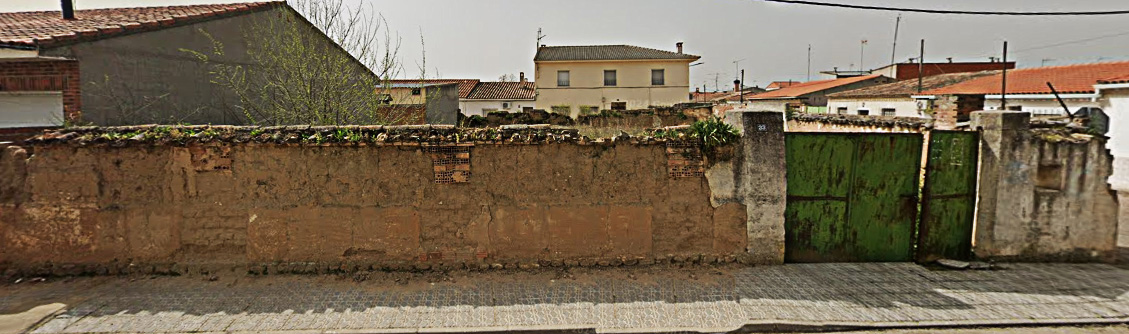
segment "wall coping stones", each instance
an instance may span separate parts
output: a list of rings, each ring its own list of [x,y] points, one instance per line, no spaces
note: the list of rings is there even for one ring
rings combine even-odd
[[[624,133],[608,138],[590,138],[580,135],[576,129],[546,125],[515,125],[496,128],[458,128],[451,125],[351,126],[264,126],[196,125],[181,126],[165,125],[141,125],[105,127],[92,126],[72,127],[46,133],[24,141],[23,145],[36,146],[63,145],[104,145],[114,147],[122,147],[134,145],[162,145],[179,146],[210,143],[303,145],[316,146],[358,146],[381,145],[414,146],[464,144],[529,144],[562,143],[612,145],[618,143],[627,143],[645,145],[657,145],[672,141],[689,141],[694,140],[685,134],[673,136],[634,136]]]
[[[928,129],[933,128],[933,120],[924,118],[912,117],[886,116],[856,115],[823,114],[801,113],[793,113],[789,118],[790,121],[805,122],[811,122],[833,124],[861,126],[886,127],[894,127]]]

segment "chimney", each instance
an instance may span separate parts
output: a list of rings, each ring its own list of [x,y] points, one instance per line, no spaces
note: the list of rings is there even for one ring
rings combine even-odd
[[[73,0],[61,0],[62,10],[62,18],[65,20],[75,20],[74,11]]]
[[[682,54],[683,52],[683,42],[677,42],[676,45],[677,53]]]
[[[734,92],[741,92],[740,81],[741,80],[735,80],[733,81],[734,85]]]
[[[524,73],[525,72],[519,72],[519,81],[521,82],[525,82],[526,80]]]
[[[953,62],[953,58],[952,57],[948,57],[946,58],[948,62],[948,63],[952,63]]]

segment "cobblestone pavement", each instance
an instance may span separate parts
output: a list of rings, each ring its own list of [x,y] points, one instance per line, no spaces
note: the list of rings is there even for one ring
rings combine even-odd
[[[873,327],[1108,323],[1129,322],[1129,270],[1098,264],[1009,264],[1001,271],[941,271],[904,263],[864,263],[860,264],[796,264],[780,266],[682,269],[628,269],[530,273],[469,273],[452,281],[396,283],[391,278],[355,282],[350,278],[293,276],[237,277],[211,282],[200,277],[76,278],[68,282],[28,283],[0,286],[0,313],[20,312],[39,304],[63,302],[69,309],[37,327],[33,333],[322,331],[343,332],[401,331],[406,332],[477,331],[557,329],[605,332],[719,331],[772,329],[776,326]]]

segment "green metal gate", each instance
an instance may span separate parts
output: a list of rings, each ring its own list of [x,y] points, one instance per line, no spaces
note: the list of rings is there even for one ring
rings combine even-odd
[[[922,147],[923,141],[921,134],[861,133],[786,133],[787,181],[786,236],[785,259],[789,262],[852,262],[913,261]]]
[[[979,136],[977,132],[932,130],[930,136],[924,186],[922,192],[921,218],[917,254],[917,262],[927,262],[942,258],[967,260],[971,255],[971,242],[975,207]]]

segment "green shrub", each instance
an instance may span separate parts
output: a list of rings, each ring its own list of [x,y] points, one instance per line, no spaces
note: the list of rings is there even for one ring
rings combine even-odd
[[[728,144],[736,140],[740,136],[738,131],[732,126],[723,122],[719,117],[712,117],[706,120],[698,121],[692,124],[689,130],[691,136],[700,140],[703,147],[707,149]]]

